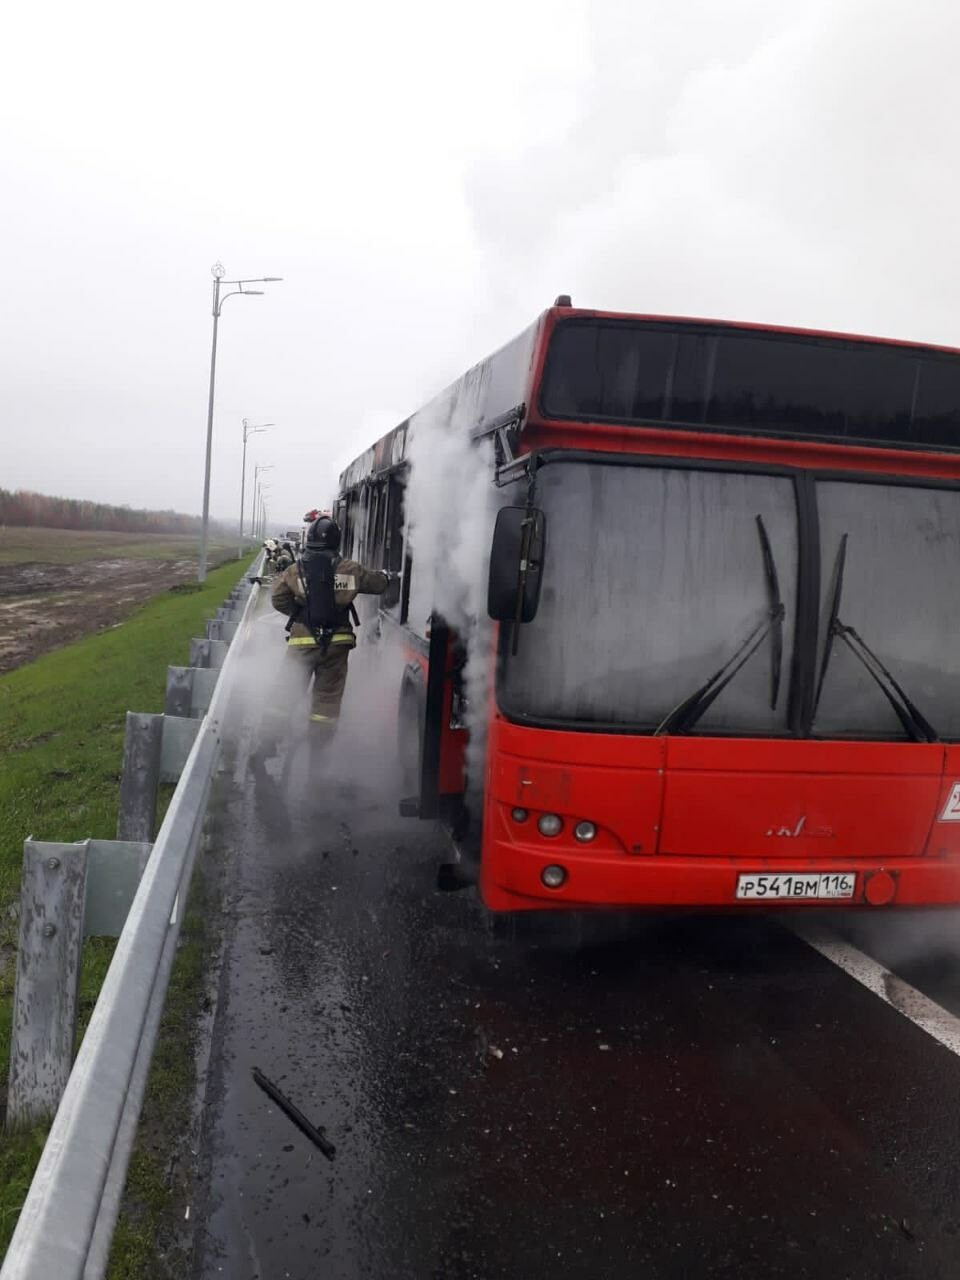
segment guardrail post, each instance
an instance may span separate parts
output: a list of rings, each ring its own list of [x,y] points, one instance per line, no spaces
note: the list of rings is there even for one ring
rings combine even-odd
[[[192,667],[205,668],[220,668],[225,661],[228,644],[224,640],[205,638],[192,638],[190,646],[188,665]]]
[[[117,840],[152,841],[154,834],[156,808],[160,771],[163,715],[127,712],[117,826]]]
[[[201,722],[201,718],[189,718],[174,716],[164,716],[160,763],[160,780],[167,783],[178,781],[197,735]]]
[[[148,842],[128,840],[91,840],[87,842],[87,865],[83,917],[83,936],[119,937],[122,930],[153,845]]]
[[[203,715],[210,704],[220,673],[219,668],[199,668],[170,666],[168,671],[166,703],[165,710],[167,714],[189,718]]]
[[[210,660],[211,644],[210,639],[193,638],[190,642],[188,665],[192,667],[208,667],[212,665]]]
[[[220,668],[199,668],[194,670],[192,694],[191,715],[195,717],[202,716],[210,705],[220,674]]]
[[[188,667],[168,666],[164,710],[166,714],[190,718],[192,697],[194,668]]]
[[[75,1032],[88,843],[66,844],[42,843],[29,839],[24,844],[19,937],[15,985],[6,1122],[8,1129],[24,1127],[51,1116],[56,1109],[71,1070]]]
[[[214,640],[210,639],[205,642],[209,647],[209,661],[206,665],[213,668],[220,668],[224,664],[229,646],[227,642],[222,640]]]

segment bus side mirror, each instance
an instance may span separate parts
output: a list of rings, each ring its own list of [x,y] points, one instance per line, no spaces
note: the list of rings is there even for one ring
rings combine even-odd
[[[506,507],[498,511],[492,544],[488,588],[488,614],[492,619],[502,622],[531,622],[536,614],[540,596],[545,540],[545,513],[538,508]]]

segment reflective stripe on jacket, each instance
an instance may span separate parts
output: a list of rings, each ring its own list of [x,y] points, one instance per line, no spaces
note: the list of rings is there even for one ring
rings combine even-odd
[[[386,573],[368,568],[355,561],[343,559],[335,565],[334,600],[337,609],[347,610],[358,594],[382,594],[390,583]],[[286,569],[274,582],[271,593],[272,607],[289,617],[305,604],[305,596],[299,566],[295,563]],[[304,623],[297,621],[291,625],[289,644],[299,647],[316,646],[316,639]],[[329,643],[354,648],[356,641],[352,627],[348,622],[335,629]]]
[[[356,645],[356,637],[352,629],[338,629],[332,633],[329,642],[330,646],[346,646],[353,649]],[[317,647],[317,641],[315,637],[309,634],[305,635],[291,634],[288,642],[291,647]]]

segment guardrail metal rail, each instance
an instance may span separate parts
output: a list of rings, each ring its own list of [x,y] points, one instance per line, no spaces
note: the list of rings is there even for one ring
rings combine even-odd
[[[143,871],[85,1035],[68,1078],[0,1273],[0,1280],[100,1280],[105,1273],[173,961],[185,902],[203,829],[210,790],[218,762],[231,689],[259,596],[259,585],[252,586],[238,623],[208,626],[208,640],[231,639],[209,705],[200,723],[175,791]]]

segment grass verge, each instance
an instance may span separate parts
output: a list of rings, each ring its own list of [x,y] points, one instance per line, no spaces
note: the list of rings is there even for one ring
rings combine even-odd
[[[192,593],[163,592],[116,629],[94,634],[0,677],[0,756],[5,761],[0,778],[0,1101],[5,1102],[8,1066],[22,842],[26,836],[60,841],[115,837],[120,772],[126,710],[162,711],[168,663],[186,660],[190,637],[203,634],[205,617],[210,617],[239,578],[239,566],[233,562],[211,573],[202,589]],[[0,1256],[5,1251],[43,1142],[43,1128],[0,1139]],[[113,941],[97,939],[86,944],[81,979],[81,1026],[86,1024],[112,953]]]

